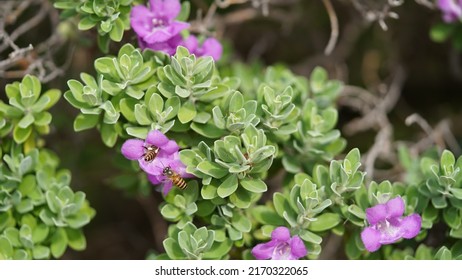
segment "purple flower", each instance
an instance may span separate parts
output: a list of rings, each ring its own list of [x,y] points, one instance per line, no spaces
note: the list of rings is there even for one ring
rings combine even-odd
[[[462,17],[462,0],[438,0],[437,5],[439,8],[443,13],[443,20],[448,23],[457,21],[461,19]]]
[[[150,0],[150,5],[149,10],[146,6],[140,5],[133,7],[130,14],[131,26],[140,39],[146,44],[152,44],[167,41],[178,34],[183,30],[189,27],[188,23],[173,20],[178,16],[181,9],[181,5],[179,0]]]
[[[371,226],[364,229],[361,234],[361,238],[367,250],[371,252],[377,251],[382,245],[394,243],[402,238],[409,239],[414,238],[419,232],[421,228],[421,216],[415,213],[402,218],[405,206],[402,197],[397,197],[383,204],[379,204],[373,207],[366,209],[366,217]]]
[[[148,174],[152,174],[157,172],[157,166],[163,161],[173,158],[178,154],[179,147],[175,141],[169,139],[161,132],[157,130],[150,131],[145,140],[137,139],[129,139],[122,145],[121,152],[127,159],[134,160],[138,160],[141,168]]]
[[[252,253],[256,259],[262,260],[266,259],[279,260],[295,260],[306,256],[307,252],[305,245],[301,239],[296,235],[292,237],[291,236],[288,228],[284,227],[279,227],[274,229],[271,235],[272,240],[266,243],[258,244],[252,249]]]
[[[223,50],[222,46],[219,41],[214,38],[210,38],[206,39],[200,46],[197,37],[191,35],[184,41],[183,45],[190,51],[190,53],[197,55],[195,56],[212,56],[212,58],[216,61],[220,59],[222,54]]]
[[[160,158],[157,164],[151,168],[152,172],[148,174],[148,178],[151,183],[155,185],[163,183],[162,193],[166,196],[171,189],[173,185],[173,183],[171,179],[167,177],[164,173],[164,168],[168,167],[175,173],[179,175],[182,178],[191,178],[195,176],[186,172],[186,166],[180,161],[178,153],[174,153],[171,157],[167,158]]]

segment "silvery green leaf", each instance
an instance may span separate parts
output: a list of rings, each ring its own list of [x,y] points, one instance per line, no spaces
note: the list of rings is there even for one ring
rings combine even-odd
[[[321,244],[322,240],[322,238],[314,233],[308,230],[302,230],[299,235],[301,239],[305,240],[305,241],[316,244]]]
[[[135,112],[135,117],[137,121],[140,125],[149,125],[153,122],[152,121],[149,117],[149,115],[147,107],[143,104],[136,104],[135,107],[134,114]]]

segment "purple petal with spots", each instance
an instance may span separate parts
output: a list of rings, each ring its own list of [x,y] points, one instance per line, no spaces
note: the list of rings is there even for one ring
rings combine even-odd
[[[121,151],[124,156],[128,159],[132,160],[136,160],[143,156],[145,152],[144,149],[144,141],[139,139],[130,139],[125,141],[121,148]]]
[[[404,230],[401,226],[401,223],[402,219],[400,218],[392,218],[387,220],[387,222],[381,222],[380,227],[376,227],[376,228],[380,233],[380,243],[383,244],[391,244],[396,242],[402,238],[404,234]]]
[[[397,242],[402,238],[410,239],[415,237],[419,232],[421,228],[421,217],[417,213],[406,217],[402,217],[405,208],[404,201],[401,197],[397,197],[384,204],[380,204],[370,208],[366,209],[366,216],[371,226],[364,229],[361,234],[361,238],[367,250],[373,252],[379,249],[381,245],[390,244]]]
[[[293,260],[298,259],[305,256],[307,252],[305,245],[301,239],[297,236],[294,236],[291,238],[289,229],[285,227],[279,227],[274,229],[271,235],[272,240],[268,242],[259,244],[254,247],[251,251],[255,258],[261,260],[265,259],[282,260]]]

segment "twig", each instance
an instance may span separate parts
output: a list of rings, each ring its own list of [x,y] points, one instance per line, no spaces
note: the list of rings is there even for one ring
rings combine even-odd
[[[9,13],[5,19],[5,21],[7,24],[11,24],[15,23],[16,19],[21,15],[23,11],[27,9],[31,3],[31,1],[29,0],[23,0],[16,9],[16,10],[11,13]]]
[[[237,4],[242,4],[247,2],[250,0],[215,0],[216,5],[222,9],[228,8],[229,6]]]
[[[404,1],[398,0],[390,0],[383,4],[382,8],[373,8],[373,9],[366,7],[362,4],[361,4],[359,0],[351,0],[354,7],[357,11],[359,11],[365,20],[371,22],[377,21],[381,27],[385,31],[389,29],[384,20],[388,18],[392,18],[396,19],[399,18],[397,13],[391,11],[392,7],[400,6]]]
[[[375,163],[380,154],[384,154],[391,155],[389,152],[391,147],[390,143],[392,138],[392,134],[393,130],[391,125],[387,121],[382,128],[377,134],[373,145],[368,151],[365,157],[364,164],[367,177],[371,179],[374,178]]]
[[[351,135],[361,131],[364,131],[369,129],[376,125],[378,120],[380,120],[381,116],[386,115],[395,105],[399,98],[402,86],[404,82],[406,75],[403,69],[400,66],[396,71],[395,76],[384,99],[378,104],[376,108],[360,118],[356,119],[345,125],[344,130],[345,133]]]
[[[424,150],[429,146],[433,144],[437,145],[440,154],[445,147],[445,142],[455,154],[461,154],[461,148],[453,134],[450,129],[450,124],[449,120],[443,120],[438,123],[434,129],[430,126],[426,120],[422,118],[419,114],[415,113],[406,118],[405,123],[409,126],[415,123],[420,126],[427,136],[414,145],[414,151],[415,149],[417,154]]]
[[[426,6],[426,7],[431,9],[435,9],[435,4],[429,0],[415,0],[415,2],[421,5]]]
[[[16,41],[19,37],[25,33],[30,30],[39,23],[47,14],[49,9],[48,5],[42,5],[38,13],[33,17],[14,30],[14,31],[9,37],[12,41]],[[3,52],[9,45],[5,42],[0,46],[0,52]]]
[[[155,244],[155,249],[158,251],[163,251],[163,241],[167,235],[167,227],[168,227],[166,222],[159,213],[158,207],[160,203],[156,196],[153,194],[148,195],[150,196],[144,197],[137,197],[137,200],[144,210],[149,219],[151,225],[151,229],[153,237]]]
[[[449,61],[450,69],[452,71],[450,71],[453,76],[454,77],[459,80],[462,80],[462,68],[460,62],[461,64],[461,57],[460,53],[456,48],[452,47],[450,53],[448,57]]]
[[[24,57],[34,49],[32,45],[30,45],[24,48],[20,48],[14,49],[16,50],[11,53],[10,53],[8,58],[2,61],[0,61],[0,72],[4,69],[13,65],[17,64],[18,60],[24,59]],[[12,45],[16,46],[14,43]]]
[[[424,119],[417,113],[415,113],[409,116],[405,119],[405,123],[407,126],[411,126],[413,124],[418,124],[427,135],[430,136],[433,134],[433,130],[432,128],[425,119]]]
[[[442,133],[445,140],[448,145],[448,146],[456,155],[460,155],[462,151],[460,146],[456,138],[452,132],[450,128],[450,121],[448,120],[443,120],[438,124],[437,129],[439,129]]]
[[[325,56],[326,55],[330,55],[335,47],[339,34],[339,28],[338,19],[336,15],[335,10],[330,0],[323,0],[323,3],[325,7],[328,14],[331,26],[331,32],[329,41],[324,51]]]

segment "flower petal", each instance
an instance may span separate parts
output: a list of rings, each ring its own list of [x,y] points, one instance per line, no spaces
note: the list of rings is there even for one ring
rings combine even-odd
[[[272,256],[274,250],[277,245],[277,243],[275,240],[271,240],[271,241],[264,243],[259,244],[254,247],[251,252],[254,256],[256,259],[261,260],[270,259]]]
[[[176,35],[185,29],[189,28],[190,24],[186,22],[177,21],[173,21],[169,26],[169,32],[174,35]]]
[[[413,238],[418,235],[419,231],[420,232],[422,220],[419,214],[414,213],[404,218],[403,219],[401,225],[402,229],[404,232],[403,237],[407,239],[409,239]]]
[[[181,5],[179,0],[164,0],[163,3],[163,15],[169,19],[173,19],[177,17],[181,10]]]
[[[291,252],[292,256],[296,259],[302,258],[302,257],[306,256],[307,252],[307,250],[303,241],[297,236],[293,236],[289,242],[291,248]]]
[[[148,176],[147,174],[148,179],[152,184],[157,185],[160,183],[161,183],[161,181],[159,177],[160,176],[156,176],[148,174]]]
[[[136,34],[140,37],[144,37],[148,35],[152,31],[153,27],[152,20],[154,16],[147,7],[146,7],[142,5],[137,5],[131,9],[130,16],[130,22],[132,27]]]
[[[291,237],[290,236],[290,232],[288,228],[284,227],[278,227],[272,231],[271,236],[272,240],[275,240],[285,242],[289,241]]]
[[[386,203],[387,211],[387,218],[397,218],[403,216],[405,208],[404,200],[400,197],[399,196],[390,200]]]
[[[441,10],[445,12],[458,13],[460,10],[461,9],[454,0],[438,0],[437,4],[440,9]]]
[[[139,139],[130,139],[125,141],[121,148],[121,151],[124,156],[128,159],[133,160],[137,160],[144,156],[144,152],[145,154],[144,147],[144,141]]]
[[[375,229],[371,227],[366,227],[361,233],[361,239],[366,249],[370,252],[374,252],[378,250],[381,246],[380,241],[381,233]]]
[[[163,147],[169,140],[161,131],[157,130],[152,130],[154,131],[150,131],[147,136],[146,141],[148,144],[153,145],[161,149],[163,149]]]
[[[168,41],[166,42],[161,42],[148,44],[143,41],[145,40],[139,40],[139,45],[141,49],[143,49],[148,48],[152,50],[157,51],[163,52],[169,55],[174,55],[176,51],[176,48],[172,48]]]
[[[196,36],[192,35],[190,35],[183,41],[181,45],[185,47],[189,50],[190,53],[195,53],[195,52],[198,47],[198,41]]]
[[[158,176],[162,176],[164,167],[163,168],[163,163],[166,162],[168,163],[170,161],[167,159],[163,158],[158,155],[157,156],[153,161],[145,161],[144,158],[139,159],[138,161],[142,170],[151,175]],[[164,166],[169,166],[167,165],[166,165]]]
[[[443,17],[444,21],[448,22],[452,22],[456,21],[462,17],[462,2],[457,3],[453,0],[438,0],[437,4],[439,8],[443,13]]]
[[[161,150],[167,154],[169,154],[170,155],[178,152],[179,148],[178,144],[173,140],[169,140],[168,142],[161,146]]]
[[[155,11],[162,10],[163,8],[163,0],[149,0],[150,4],[150,9],[151,11]]]
[[[366,217],[368,221],[371,225],[374,225],[381,221],[385,220],[387,216],[387,208],[385,204],[379,204],[375,206],[370,208],[367,208],[366,211]]]
[[[202,49],[203,54],[201,55],[211,56],[216,61],[220,59],[222,55],[223,50],[222,46],[220,42],[214,38],[208,38],[203,42]]]
[[[391,244],[396,242],[402,238],[404,234],[404,230],[401,223],[402,223],[402,218],[391,218],[386,220],[388,221],[386,223],[382,222],[379,228],[377,229],[380,233],[380,243],[383,244]]]
[[[173,185],[172,181],[171,180],[167,180],[163,185],[162,191],[164,195],[167,195],[170,190],[172,189]]]
[[[175,33],[175,34],[170,32],[170,26],[166,26],[168,27],[161,27],[153,28],[150,32],[143,35],[143,38],[146,43],[151,44],[165,42],[172,38],[174,36],[180,32]]]

